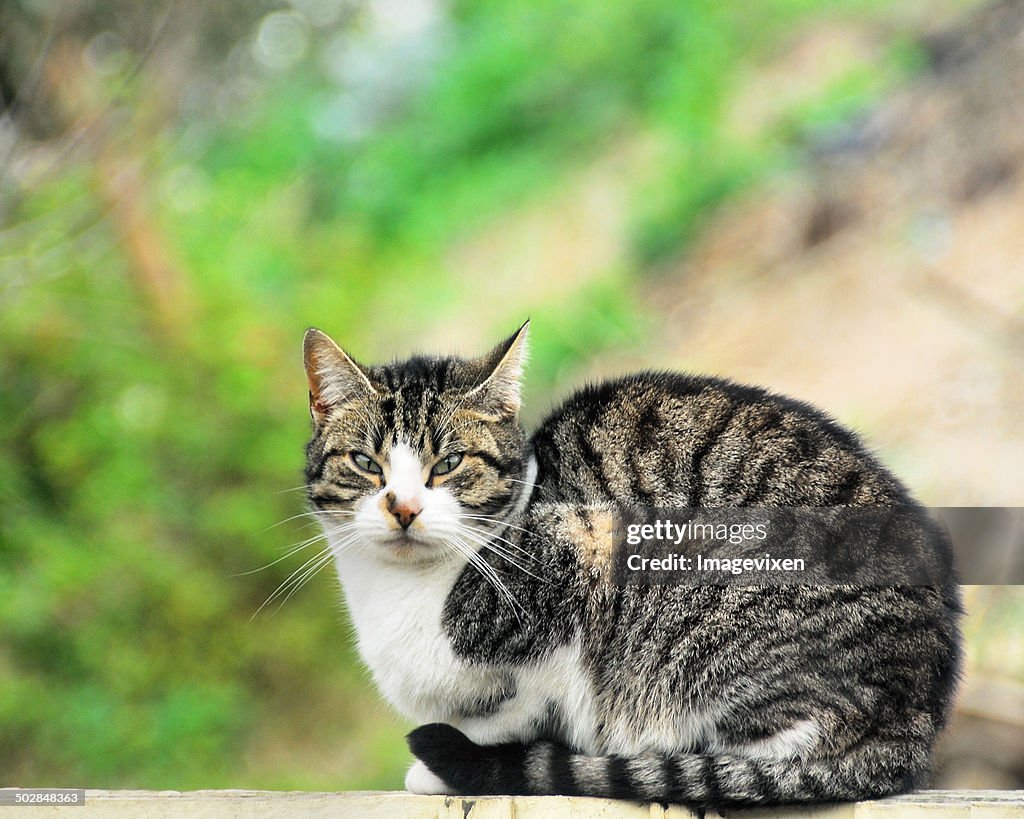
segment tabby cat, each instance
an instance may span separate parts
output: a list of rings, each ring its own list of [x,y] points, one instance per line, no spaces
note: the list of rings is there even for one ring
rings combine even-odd
[[[615,583],[603,513],[612,504],[667,507],[874,506],[914,503],[907,491],[849,432],[804,403],[719,379],[660,372],[640,373],[584,388],[565,401],[528,438],[518,420],[527,324],[480,359],[418,356],[383,366],[361,366],[318,329],[308,330],[303,344],[314,430],[307,452],[308,497],[325,529],[363,658],[383,696],[403,715],[422,724],[407,739],[416,759],[405,783],[415,793],[592,795],[716,807],[864,799],[907,791],[927,782],[933,743],[947,719],[960,665],[959,594],[953,579],[929,586],[768,585],[651,585]]]

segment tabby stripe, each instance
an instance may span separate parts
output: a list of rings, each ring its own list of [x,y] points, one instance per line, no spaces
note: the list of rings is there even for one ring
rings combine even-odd
[[[758,477],[752,491],[748,493],[740,500],[740,504],[746,506],[752,506],[760,503],[769,490],[771,480],[775,475],[775,468],[769,464],[762,469],[761,473]]]
[[[310,493],[309,497],[314,502],[326,502],[349,503],[355,497],[355,493],[344,496],[340,494],[322,490],[315,490]]]
[[[659,415],[659,406],[654,402],[650,402],[646,407],[636,423],[635,427],[639,442],[646,445],[646,449],[657,450],[660,444],[657,433],[662,424]]]
[[[347,451],[332,449],[324,453],[314,469],[312,474],[308,475],[308,482],[313,482],[321,479],[325,470],[327,462],[332,459],[338,457],[343,457],[347,455]]]
[[[609,499],[614,499],[608,486],[608,481],[603,466],[603,455],[597,451],[587,435],[585,429],[581,429],[578,440],[585,465],[589,468],[595,478],[594,483],[590,488],[595,491],[600,491]]]
[[[563,746],[554,745],[550,758],[550,777],[552,784],[552,792],[568,796],[580,795],[581,791],[574,774],[571,763],[571,752]]]
[[[700,447],[695,450],[691,465],[693,485],[693,492],[690,501],[690,506],[700,506],[704,495],[704,488],[703,463],[707,456],[727,430],[737,413],[737,406],[732,403],[727,410],[722,420],[707,437]]]
[[[508,461],[500,459],[486,452],[480,451],[467,451],[466,455],[478,458],[499,473],[499,475],[504,475],[507,469]]]
[[[805,795],[809,795],[817,801],[829,801],[832,795],[831,789],[827,787],[815,771],[808,769],[799,770],[800,786]]]
[[[730,505],[742,505],[742,500],[735,497],[741,485],[748,476],[747,465],[747,460],[744,458],[739,461],[720,490],[719,496],[721,500]]]
[[[707,790],[707,802],[711,805],[715,805],[720,803],[722,796],[721,786],[718,777],[715,764],[715,759],[710,756],[702,756],[702,768],[701,775],[705,783]]]
[[[641,485],[643,475],[645,471],[638,465],[639,452],[634,452],[629,458],[629,463],[632,469],[632,474],[631,489],[635,497],[639,500],[642,505],[655,507],[656,503],[655,495]]]
[[[316,427],[314,430],[313,435],[306,448],[307,454],[318,448],[325,434],[326,427],[322,425]]]
[[[443,393],[447,388],[455,365],[455,361],[448,361],[444,367],[438,371],[437,388],[439,393]]]
[[[824,505],[832,506],[849,504],[853,499],[857,489],[859,488],[863,480],[863,473],[859,470],[852,470],[843,477],[841,482],[831,491]]]
[[[431,452],[436,454],[440,451],[438,447],[438,431],[433,419],[436,419],[440,414],[442,410],[441,400],[438,395],[430,395],[430,405],[426,412],[427,421],[424,426],[424,431],[421,437],[421,449],[426,449],[428,444]]]
[[[462,499],[462,505],[466,508],[487,513],[503,509],[511,502],[514,496],[513,491],[509,491],[499,495],[493,496],[486,501],[479,503],[472,503]]]
[[[677,800],[681,794],[681,783],[676,771],[676,767],[671,756],[662,756],[660,761],[662,772],[662,777],[665,784],[664,795],[667,800]]]
[[[381,426],[382,429],[394,429],[397,404],[395,396],[386,396],[380,401],[379,406],[380,411],[383,416]]]
[[[636,795],[637,789],[632,783],[627,767],[627,760],[620,756],[606,757],[607,763],[607,774],[608,797],[619,799],[629,798]]]
[[[770,776],[761,763],[755,760],[749,761],[749,770],[756,783],[756,796],[764,801],[771,802],[779,802],[780,794],[777,783],[774,778]]]
[[[818,456],[820,451],[818,443],[812,436],[808,430],[801,428],[796,431],[794,437],[798,452],[799,457],[804,461],[812,461]]]

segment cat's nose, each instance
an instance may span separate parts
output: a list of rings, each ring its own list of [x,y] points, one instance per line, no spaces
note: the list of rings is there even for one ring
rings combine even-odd
[[[403,530],[407,529],[422,511],[422,504],[415,500],[409,499],[397,500],[396,496],[392,494],[388,498],[388,510],[393,516]]]

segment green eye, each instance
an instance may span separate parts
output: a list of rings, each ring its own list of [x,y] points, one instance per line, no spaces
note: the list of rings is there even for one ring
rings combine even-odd
[[[362,452],[355,451],[351,453],[351,458],[354,464],[361,470],[374,474],[382,474],[382,469],[380,465],[370,457]]]
[[[432,469],[431,474],[435,476],[439,476],[449,473],[457,467],[462,462],[463,454],[456,453],[447,456],[436,463]]]

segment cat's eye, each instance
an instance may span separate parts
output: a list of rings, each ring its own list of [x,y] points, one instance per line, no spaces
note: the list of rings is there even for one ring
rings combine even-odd
[[[459,453],[453,453],[438,461],[431,470],[432,476],[439,476],[452,472],[461,462],[464,456]]]
[[[380,465],[369,456],[361,452],[353,451],[350,456],[353,463],[361,470],[374,474],[382,474],[382,469]]]

